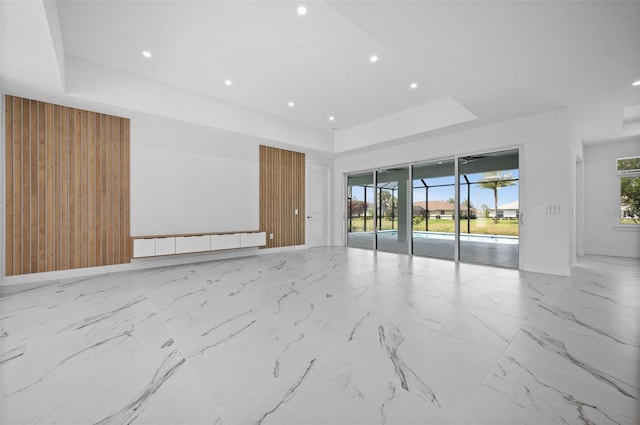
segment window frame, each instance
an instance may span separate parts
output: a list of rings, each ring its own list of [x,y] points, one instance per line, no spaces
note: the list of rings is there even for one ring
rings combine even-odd
[[[624,178],[634,178],[632,177],[640,178],[640,168],[629,170],[622,170],[618,169],[620,160],[635,159],[640,159],[640,156],[632,156],[630,157],[616,158],[616,172],[618,180],[618,189],[617,193],[618,205],[618,216],[617,223],[614,227],[619,230],[633,230],[640,231],[640,218],[637,223],[622,223],[623,217],[621,213],[623,205],[622,204],[622,182]]]

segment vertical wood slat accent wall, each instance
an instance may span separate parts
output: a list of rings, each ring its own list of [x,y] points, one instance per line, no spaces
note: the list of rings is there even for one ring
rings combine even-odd
[[[306,220],[305,207],[305,154],[260,145],[260,231],[266,232],[267,238],[266,248],[300,245],[305,244],[305,224]],[[273,241],[268,235],[273,234]],[[298,215],[294,213],[298,208]]]
[[[6,129],[6,275],[13,275],[117,264],[128,263],[131,257],[129,238],[129,119],[121,118],[7,95],[5,99]]]

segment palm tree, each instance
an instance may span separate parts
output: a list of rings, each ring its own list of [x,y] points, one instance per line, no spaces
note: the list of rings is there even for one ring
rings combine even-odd
[[[464,199],[461,204],[463,206],[469,206],[470,208],[474,208],[473,204],[467,199]],[[451,204],[455,204],[455,199],[452,197],[445,201]]]
[[[494,194],[494,222],[498,222],[499,220],[497,216],[498,204],[498,189],[501,188],[510,186],[515,185],[515,181],[511,180],[512,178],[511,172],[506,174],[502,171],[493,171],[495,172],[483,173],[483,178],[479,182],[480,187],[493,190]]]
[[[482,204],[481,209],[482,207],[483,213],[485,218],[489,218],[489,208],[486,204]]]

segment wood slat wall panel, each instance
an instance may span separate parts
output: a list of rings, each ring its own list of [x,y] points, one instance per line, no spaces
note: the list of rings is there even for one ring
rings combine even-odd
[[[70,180],[69,171],[69,165],[68,114],[67,108],[60,107],[60,133],[61,155],[60,161],[61,181],[61,197],[60,214],[61,218],[60,247],[61,251],[60,262],[60,269],[69,269],[69,184]]]
[[[13,227],[12,231],[14,236],[13,249],[13,266],[12,270],[22,270],[23,264],[23,253],[21,249],[22,243],[22,222],[24,219],[22,212],[23,188],[23,178],[22,165],[23,161],[22,150],[22,136],[25,130],[23,126],[24,104],[20,99],[13,99],[13,125],[15,126],[13,130],[14,143],[13,152],[13,167],[14,173],[13,186],[14,190],[13,203],[11,207],[13,211]]]
[[[113,144],[114,149],[113,152],[114,163],[113,174],[113,180],[114,182],[113,187],[117,190],[114,192],[113,211],[114,222],[113,226],[114,232],[113,258],[118,258],[120,254],[120,244],[118,232],[120,225],[120,197],[119,193],[120,183],[120,174],[121,172],[120,167],[121,163],[120,152],[120,144]],[[113,127],[113,138],[120,138],[120,123],[114,120]]]
[[[80,243],[79,248],[80,255],[79,260],[80,267],[86,267],[88,263],[87,222],[88,197],[87,174],[87,149],[88,141],[87,134],[88,130],[87,121],[87,111],[81,110],[79,119],[80,135],[78,140],[80,153],[78,163],[80,170],[80,175],[79,179],[80,185],[77,195],[77,200],[80,211],[79,240]]]
[[[104,216],[103,212],[105,206],[102,201],[103,193],[102,189],[103,173],[104,172],[102,162],[102,148],[103,144],[102,139],[102,126],[101,124],[102,114],[96,114],[95,121],[95,177],[96,181],[95,206],[95,220],[96,224],[95,229],[95,260],[99,265],[102,261],[102,234],[103,230],[102,221]]]
[[[69,215],[70,213],[69,221],[70,231],[69,240],[69,268],[81,268],[78,258],[80,252],[76,248],[78,244],[78,212],[79,210],[76,195],[79,191],[79,157],[77,140],[79,139],[79,127],[75,125],[79,114],[79,109],[68,110],[69,128],[69,164],[70,168],[69,177]]]
[[[53,257],[53,263],[52,270],[62,270],[62,265],[61,259],[62,253],[61,243],[62,215],[61,205],[62,199],[62,193],[61,152],[62,146],[60,134],[61,133],[60,124],[61,115],[60,112],[61,109],[59,105],[55,105],[53,109],[53,166],[54,192],[52,193],[53,203],[53,212],[52,217],[53,221],[52,238],[52,247],[54,247],[51,253]],[[58,196],[53,196],[55,194]]]
[[[14,106],[12,100],[7,99],[5,115],[5,123],[11,123],[12,128],[10,133],[7,131],[5,142],[6,174],[5,185],[5,195],[7,200],[14,200],[14,190],[13,192],[14,182],[13,163],[14,161],[13,154],[14,134],[17,129],[14,127],[13,114]],[[6,208],[5,214],[6,220],[6,243],[5,247],[6,257],[6,269],[11,273],[13,269],[13,213],[12,202],[7,201],[5,206]]]
[[[100,245],[99,249],[100,255],[100,260],[103,264],[107,264],[107,242],[108,226],[106,226],[107,217],[109,216],[107,209],[109,205],[107,198],[107,180],[109,176],[109,165],[107,162],[107,143],[102,143],[100,146],[100,215]],[[106,138],[107,132],[107,117],[101,113],[99,129],[101,138]]]
[[[30,171],[29,182],[27,189],[30,195],[29,200],[29,216],[30,218],[28,231],[30,231],[29,244],[29,258],[30,264],[29,268],[30,272],[37,272],[38,248],[38,177],[38,110],[36,101],[30,101],[30,108],[29,123],[31,135],[29,139],[30,151],[30,160],[28,168]]]
[[[45,130],[45,104],[41,102],[37,102],[38,116],[38,140],[37,144],[38,148],[37,161],[37,194],[37,225],[38,229],[36,242],[32,241],[32,245],[37,246],[37,259],[36,268],[38,272],[42,272],[46,271],[46,181],[46,148],[45,139],[46,135]]]
[[[113,257],[113,234],[112,230],[113,224],[113,194],[112,196],[113,187],[112,183],[113,179],[111,174],[109,174],[107,180],[107,210],[108,208],[107,217],[107,230],[106,257],[105,264],[111,264]],[[107,134],[107,148],[106,157],[107,166],[110,170],[113,165],[113,125],[111,117],[107,116],[106,122]]]
[[[125,263],[130,262],[129,213],[129,119],[122,118],[11,96],[5,96],[6,166],[6,271],[10,275]]]
[[[54,109],[52,104],[45,104],[45,114],[44,118],[45,132],[44,136],[45,152],[44,160],[45,168],[44,194],[45,198],[44,209],[45,221],[43,224],[44,238],[45,270],[50,271],[54,270],[54,220],[53,216],[55,211],[53,203],[54,201],[54,175],[53,171],[54,167],[54,138],[53,125],[55,117],[54,114]]]
[[[97,206],[96,199],[96,163],[95,140],[95,114],[89,112],[87,121],[88,131],[87,162],[88,166],[87,173],[87,222],[88,266],[92,267],[96,266],[96,210]]]
[[[123,127],[122,146],[122,160],[121,164],[123,170],[122,189],[120,193],[124,198],[124,204],[123,213],[124,221],[121,227],[121,232],[120,239],[124,246],[124,253],[122,254],[122,258],[132,258],[133,254],[132,249],[132,242],[129,237],[130,233],[130,192],[129,188],[130,174],[130,159],[129,155],[130,149],[130,120],[123,120],[122,123]]]
[[[267,233],[267,248],[297,245],[303,245],[305,241],[305,154],[261,145],[260,150],[260,230]],[[273,233],[273,239],[270,239],[269,235]],[[294,214],[297,208],[298,214]]]
[[[31,148],[30,141],[30,127],[31,103],[27,101],[23,106],[23,116],[21,146],[21,161],[23,161],[22,172],[22,189],[23,191],[21,199],[22,209],[21,231],[17,234],[21,235],[16,249],[22,248],[22,263],[21,267],[26,270],[30,270],[31,263],[30,236],[30,216],[29,211],[31,194],[30,189],[30,180],[31,176],[30,163],[31,156],[30,152]]]

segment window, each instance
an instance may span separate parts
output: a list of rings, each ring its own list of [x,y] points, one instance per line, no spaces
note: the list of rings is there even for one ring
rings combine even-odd
[[[619,179],[620,197],[620,224],[627,225],[640,225],[640,157],[630,157],[626,158],[617,159],[617,174]]]

